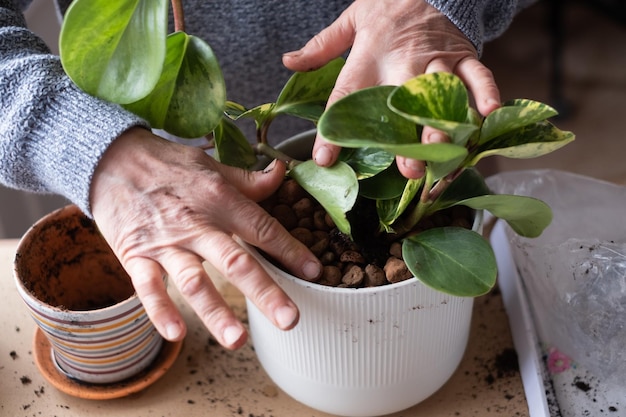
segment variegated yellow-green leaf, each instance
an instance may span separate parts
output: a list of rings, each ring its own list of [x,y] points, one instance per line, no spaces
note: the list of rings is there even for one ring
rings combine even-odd
[[[233,166],[245,169],[249,169],[257,163],[256,153],[239,128],[231,121],[224,117],[214,131],[215,149],[214,155],[215,159],[227,165]]]
[[[240,118],[249,118],[254,119],[257,129],[268,124],[280,114],[286,114],[317,122],[324,109],[338,74],[345,62],[341,57],[330,62],[318,70],[307,72],[297,72],[292,75],[281,91],[275,103],[266,103],[244,111],[239,105],[228,108],[228,116],[236,120]]]
[[[345,62],[344,58],[336,58],[317,70],[305,72],[297,72],[292,75],[278,96],[274,110],[275,114],[288,114],[312,121],[317,122],[325,107],[336,81],[337,77]]]
[[[473,123],[473,119],[468,121],[469,108],[467,91],[461,80],[453,74],[441,72],[421,75],[410,80],[398,87],[389,95],[388,104],[391,109],[409,120],[421,125],[431,126],[444,132],[450,137],[453,143],[464,145],[473,133],[478,130],[478,126]]]
[[[538,157],[552,152],[566,145],[575,139],[574,133],[562,131],[547,121],[541,121],[504,134],[482,144],[477,150],[470,164],[474,165],[482,158],[493,155],[498,155],[518,159],[524,159]]]
[[[209,45],[200,39],[182,32],[177,32],[168,36],[166,61],[159,81],[155,89],[145,99],[125,105],[127,109],[143,117],[151,123],[152,127],[164,129],[170,133],[183,138],[194,138],[203,136],[211,132],[221,121],[225,107],[226,97],[225,84],[218,61]]]
[[[497,195],[485,195],[462,200],[457,203],[459,205],[464,205],[478,210],[482,209],[487,210],[497,217],[506,221],[516,233],[522,236],[531,238],[540,236],[543,231],[552,221],[552,211],[548,205],[542,201],[531,197],[516,195],[509,195],[499,194]]]
[[[318,132],[320,136],[329,142],[343,147],[354,148],[369,146],[382,149],[391,153],[419,160],[441,162],[463,157],[468,154],[464,146],[447,143],[421,144],[421,129],[412,122],[392,111],[386,104],[386,100],[390,93],[396,87],[390,86],[378,86],[359,90],[333,103],[324,113],[318,122]]]
[[[535,101],[523,99],[517,99],[504,103],[502,107],[491,112],[485,119],[481,128],[479,144],[484,143],[496,137],[528,125],[545,120],[558,114],[556,110],[545,104]]]
[[[485,294],[496,284],[497,268],[495,257],[490,245],[481,235],[467,229],[456,227],[442,227],[427,230],[404,240],[402,249],[403,257],[410,271],[422,282],[430,287],[442,292],[461,297],[475,297]]]
[[[227,100],[224,112],[225,111],[226,116],[234,120],[238,119],[241,115],[247,111],[247,109],[242,105],[238,103],[231,101]]]
[[[300,185],[320,203],[331,217],[340,231],[351,236],[351,228],[345,214],[353,207],[357,197],[359,185],[355,175],[351,168],[346,164],[340,161],[336,163],[331,167],[326,168],[320,167],[312,160],[308,160],[295,166],[289,173]]]
[[[424,178],[416,180],[412,179],[407,180],[402,194],[397,198],[386,200],[378,200],[376,203],[377,212],[379,217],[380,225],[388,232],[393,232],[393,224],[406,210],[414,199],[424,182]]]
[[[259,128],[270,121],[275,117],[273,109],[274,109],[275,105],[274,103],[266,103],[255,107],[238,113],[232,108],[229,109],[229,114],[234,120],[238,120],[244,118],[253,119],[257,128]]]
[[[61,61],[65,71],[75,84],[87,93],[112,102],[124,104],[136,101],[148,95],[156,85],[160,75],[165,57],[167,28],[167,0],[75,0],[71,5],[65,15],[60,35],[59,46]]]

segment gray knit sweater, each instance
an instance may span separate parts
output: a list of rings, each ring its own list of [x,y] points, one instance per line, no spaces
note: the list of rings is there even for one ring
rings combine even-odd
[[[90,214],[89,189],[93,173],[103,153],[114,139],[131,126],[147,125],[144,121],[117,106],[91,97],[81,91],[65,76],[58,57],[51,55],[45,44],[26,28],[21,10],[29,1],[0,0],[0,183],[11,187],[37,192],[61,194]],[[291,0],[192,0],[185,3],[187,32],[204,38],[213,47],[223,68],[229,98],[250,107],[274,100],[290,73],[282,67],[281,58],[284,52],[299,49],[311,37],[329,24],[350,4],[350,0],[299,1]],[[526,5],[529,0],[427,0],[442,12],[474,43],[480,54],[484,42],[496,37],[506,29],[517,10]],[[280,138],[290,135],[302,127],[279,121],[273,132]],[[59,0],[59,6],[63,11],[69,1]]]

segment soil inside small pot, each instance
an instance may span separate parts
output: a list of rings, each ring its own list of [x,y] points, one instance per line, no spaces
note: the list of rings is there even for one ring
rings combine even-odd
[[[292,179],[286,179],[277,192],[259,204],[273,216],[296,238],[305,244],[320,260],[324,267],[323,273],[317,283],[328,286],[357,288],[378,286],[403,281],[413,276],[402,259],[402,251],[400,242],[389,239],[392,235],[378,233],[379,222],[374,203],[367,200],[358,200],[348,217],[352,225],[354,241],[337,229],[330,217],[319,203]],[[464,206],[457,206],[438,212],[434,215],[421,221],[418,230],[426,230],[434,227],[453,226],[471,229],[472,210]]]
[[[94,310],[110,306],[127,299],[135,293],[129,277],[96,227],[94,222],[83,214],[76,208],[65,208],[53,216],[53,221],[40,222],[33,226],[21,249],[17,254],[16,271],[27,290],[39,300],[51,306],[74,311]]]

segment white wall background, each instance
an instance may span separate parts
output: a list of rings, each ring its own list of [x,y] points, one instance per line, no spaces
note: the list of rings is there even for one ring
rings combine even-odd
[[[13,190],[0,186],[0,238],[18,238],[25,232],[30,225],[45,214],[68,203],[66,200],[57,196],[42,196]],[[54,53],[58,53],[58,46],[59,22],[57,13],[52,0],[34,0],[30,7],[25,13],[29,27],[44,39]]]

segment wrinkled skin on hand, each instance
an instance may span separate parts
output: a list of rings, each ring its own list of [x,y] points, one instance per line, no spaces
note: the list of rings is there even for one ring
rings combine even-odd
[[[183,339],[187,328],[176,306],[167,294],[163,278],[167,275],[219,343],[228,348],[238,348],[246,342],[246,331],[214,286],[202,265],[205,260],[209,262],[260,308],[277,327],[288,330],[298,322],[298,312],[295,305],[264,271],[261,267],[233,238],[233,234],[269,253],[300,277],[312,279],[322,273],[319,261],[278,223],[254,202],[265,198],[278,188],[284,176],[286,166],[277,162],[263,171],[250,172],[221,165],[199,149],[166,141],[141,128],[132,128],[114,141],[101,160],[94,175],[90,198],[93,216],[102,233],[131,277],[136,291],[158,331],[167,339],[173,341]]]
[[[444,71],[454,73],[464,81],[474,98],[478,111],[485,116],[500,106],[499,92],[491,71],[478,60],[476,49],[457,27],[437,10],[422,0],[355,0],[338,19],[308,42],[302,49],[285,54],[283,62],[290,70],[305,71],[317,68],[351,49],[344,67],[339,76],[329,100],[329,105],[343,96],[362,88],[379,85],[399,85],[420,74]],[[320,166],[328,166],[335,162],[340,149],[317,138],[313,150],[313,158]],[[421,178],[424,174],[424,162],[398,157],[398,166],[403,175],[409,178]],[[449,140],[442,132],[427,127],[423,130],[422,143],[435,143]]]

